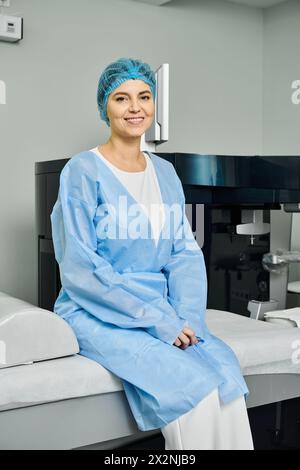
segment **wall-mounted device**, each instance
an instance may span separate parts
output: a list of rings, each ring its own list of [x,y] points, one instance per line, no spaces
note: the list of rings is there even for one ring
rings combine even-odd
[[[141,150],[147,150],[155,152],[156,146],[164,142],[167,142],[169,137],[169,68],[169,64],[165,63],[160,66],[155,72],[156,84],[156,89],[155,112],[153,122],[150,128],[142,135],[141,142]]]
[[[14,16],[0,15],[0,41],[11,42],[17,42],[23,39],[23,18],[21,17]]]

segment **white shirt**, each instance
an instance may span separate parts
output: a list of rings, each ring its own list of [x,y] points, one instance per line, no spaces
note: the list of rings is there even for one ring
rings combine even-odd
[[[138,204],[141,204],[150,222],[152,229],[152,236],[156,244],[157,245],[160,234],[165,221],[165,213],[159,185],[157,178],[156,172],[150,157],[143,151],[147,165],[145,171],[131,172],[121,170],[107,160],[99,151],[97,147],[90,149],[103,160],[103,162],[109,167]]]

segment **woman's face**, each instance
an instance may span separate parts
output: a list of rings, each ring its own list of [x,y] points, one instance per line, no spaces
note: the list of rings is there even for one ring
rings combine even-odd
[[[107,113],[110,123],[111,131],[124,136],[141,136],[151,125],[154,117],[155,105],[150,86],[141,80],[128,80],[124,82],[110,94],[107,106]],[[140,121],[136,122],[129,121],[128,118],[132,118],[134,117],[139,117],[144,118]]]

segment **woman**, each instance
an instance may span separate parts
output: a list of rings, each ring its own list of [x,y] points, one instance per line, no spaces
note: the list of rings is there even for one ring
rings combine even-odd
[[[121,379],[127,399],[139,429],[143,431],[160,428],[165,438],[167,449],[253,449],[244,396],[249,393],[233,350],[208,331],[205,321],[207,287],[205,266],[202,253],[194,238],[185,214],[185,200],[182,185],[172,164],[150,152],[140,152],[141,137],[153,121],[156,90],[155,76],[148,65],[138,60],[122,58],[107,66],[99,79],[97,99],[101,117],[112,130],[107,143],[76,155],[70,159],[61,172],[59,194],[51,216],[53,237],[56,259],[59,264],[62,287],[53,310],[70,324],[77,336],[81,354],[98,362]]]

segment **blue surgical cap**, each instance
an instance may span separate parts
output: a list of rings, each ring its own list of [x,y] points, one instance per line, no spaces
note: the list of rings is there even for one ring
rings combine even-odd
[[[121,58],[107,66],[101,75],[99,80],[97,92],[97,103],[101,119],[103,120],[110,126],[109,120],[107,114],[107,104],[109,95],[125,81],[133,79],[138,79],[143,81],[150,86],[154,101],[156,96],[156,82],[155,75],[148,64],[137,59]]]

